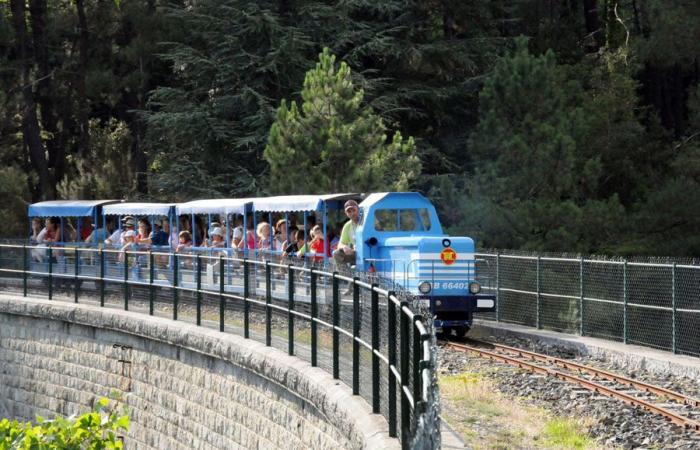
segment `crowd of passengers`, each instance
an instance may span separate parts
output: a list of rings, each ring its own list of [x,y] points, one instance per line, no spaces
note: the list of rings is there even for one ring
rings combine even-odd
[[[151,221],[146,218],[135,219],[132,215],[120,218],[121,227],[117,227],[114,218],[108,217],[106,227],[96,229],[89,217],[81,218],[80,235],[70,220],[64,220],[62,228],[60,219],[56,217],[47,218],[44,222],[39,218],[33,218],[30,243],[37,245],[77,242],[95,245],[102,242],[106,248],[120,249],[122,254],[127,251],[150,250],[173,251],[177,253],[191,252],[194,247],[216,249],[255,250],[265,254],[271,251],[286,257],[308,258],[316,262],[324,260],[324,251],[339,264],[354,264],[355,232],[359,218],[359,207],[353,199],[344,204],[344,211],[349,220],[343,226],[341,231],[332,228],[328,234],[329,243],[327,249],[322,227],[317,224],[313,215],[308,217],[306,232],[302,224],[281,218],[274,223],[274,229],[265,221],[257,223],[254,229],[252,217],[249,217],[244,230],[242,217],[236,218],[231,229],[227,248],[226,227],[217,219],[205,227],[199,216],[195,216],[194,237],[190,217],[181,216],[179,220],[179,232],[171,227],[167,217]],[[43,251],[35,251],[32,258],[38,261],[43,260]]]

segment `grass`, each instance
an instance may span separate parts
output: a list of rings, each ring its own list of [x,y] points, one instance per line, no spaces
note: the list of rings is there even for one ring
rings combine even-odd
[[[457,375],[442,375],[439,379],[443,409],[443,418],[462,436],[467,448],[479,450],[533,449],[552,450],[592,450],[601,448],[586,433],[587,424],[580,419],[567,417],[558,417],[543,409],[527,404],[524,400],[508,398],[498,392],[486,374],[475,372],[467,372]]]

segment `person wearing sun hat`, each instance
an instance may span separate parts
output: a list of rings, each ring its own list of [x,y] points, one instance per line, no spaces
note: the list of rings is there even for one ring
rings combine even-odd
[[[224,237],[224,233],[221,227],[215,227],[209,231],[210,241],[208,247],[215,248],[222,248],[225,246]]]
[[[355,200],[347,200],[344,205],[344,211],[349,220],[344,225],[342,229],[340,238],[337,249],[333,253],[333,257],[334,261],[338,266],[346,264],[355,264],[355,247],[356,249],[355,236],[356,230],[359,223],[359,206]]]
[[[104,243],[111,246],[116,247],[121,247],[124,243],[122,239],[122,234],[126,231],[130,230],[134,230],[135,226],[135,222],[133,216],[126,216],[121,219],[122,227],[115,230],[109,238],[105,239]]]

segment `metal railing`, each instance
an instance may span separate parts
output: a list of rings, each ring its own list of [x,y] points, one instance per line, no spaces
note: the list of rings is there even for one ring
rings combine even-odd
[[[496,320],[637,344],[689,355],[700,355],[700,336],[697,332],[700,326],[700,265],[684,262],[616,259],[530,255],[517,255],[494,252],[478,254],[479,258],[490,263],[479,268],[496,281],[492,290],[497,295],[496,312],[490,317]]]
[[[430,319],[413,310],[419,304],[405,294],[383,289],[375,283],[333,272],[278,262],[229,257],[225,254],[169,253],[149,251],[124,251],[95,248],[36,246],[0,244],[0,283],[6,291],[20,292],[24,295],[46,295],[48,299],[88,303],[188,321],[263,342],[306,360],[314,367],[321,367],[350,386],[354,395],[360,395],[371,404],[373,413],[383,415],[389,424],[389,436],[399,438],[403,448],[439,448],[439,429],[437,385],[435,374],[435,343]]]

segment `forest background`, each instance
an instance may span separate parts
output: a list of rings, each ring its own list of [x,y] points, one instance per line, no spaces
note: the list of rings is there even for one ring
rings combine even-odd
[[[27,232],[26,207],[29,202],[58,198],[121,198],[166,201],[297,192],[316,193],[329,178],[339,190],[392,188],[396,183],[429,195],[449,232],[474,236],[482,247],[551,251],[700,256],[700,3],[695,0],[510,0],[273,0],[0,0],[0,208],[4,220],[0,235],[17,237]],[[411,152],[395,172],[376,164],[347,175],[362,144],[303,134],[289,136],[283,131],[304,108],[325,92],[312,71],[317,64],[338,76],[334,80],[354,120],[366,127],[380,157],[383,151]],[[303,152],[333,140],[334,159],[320,165],[328,149],[307,158]],[[274,148],[292,144],[300,146],[284,160]],[[296,175],[291,186],[280,182],[285,174]],[[314,126],[314,118],[304,117],[301,125]]]

